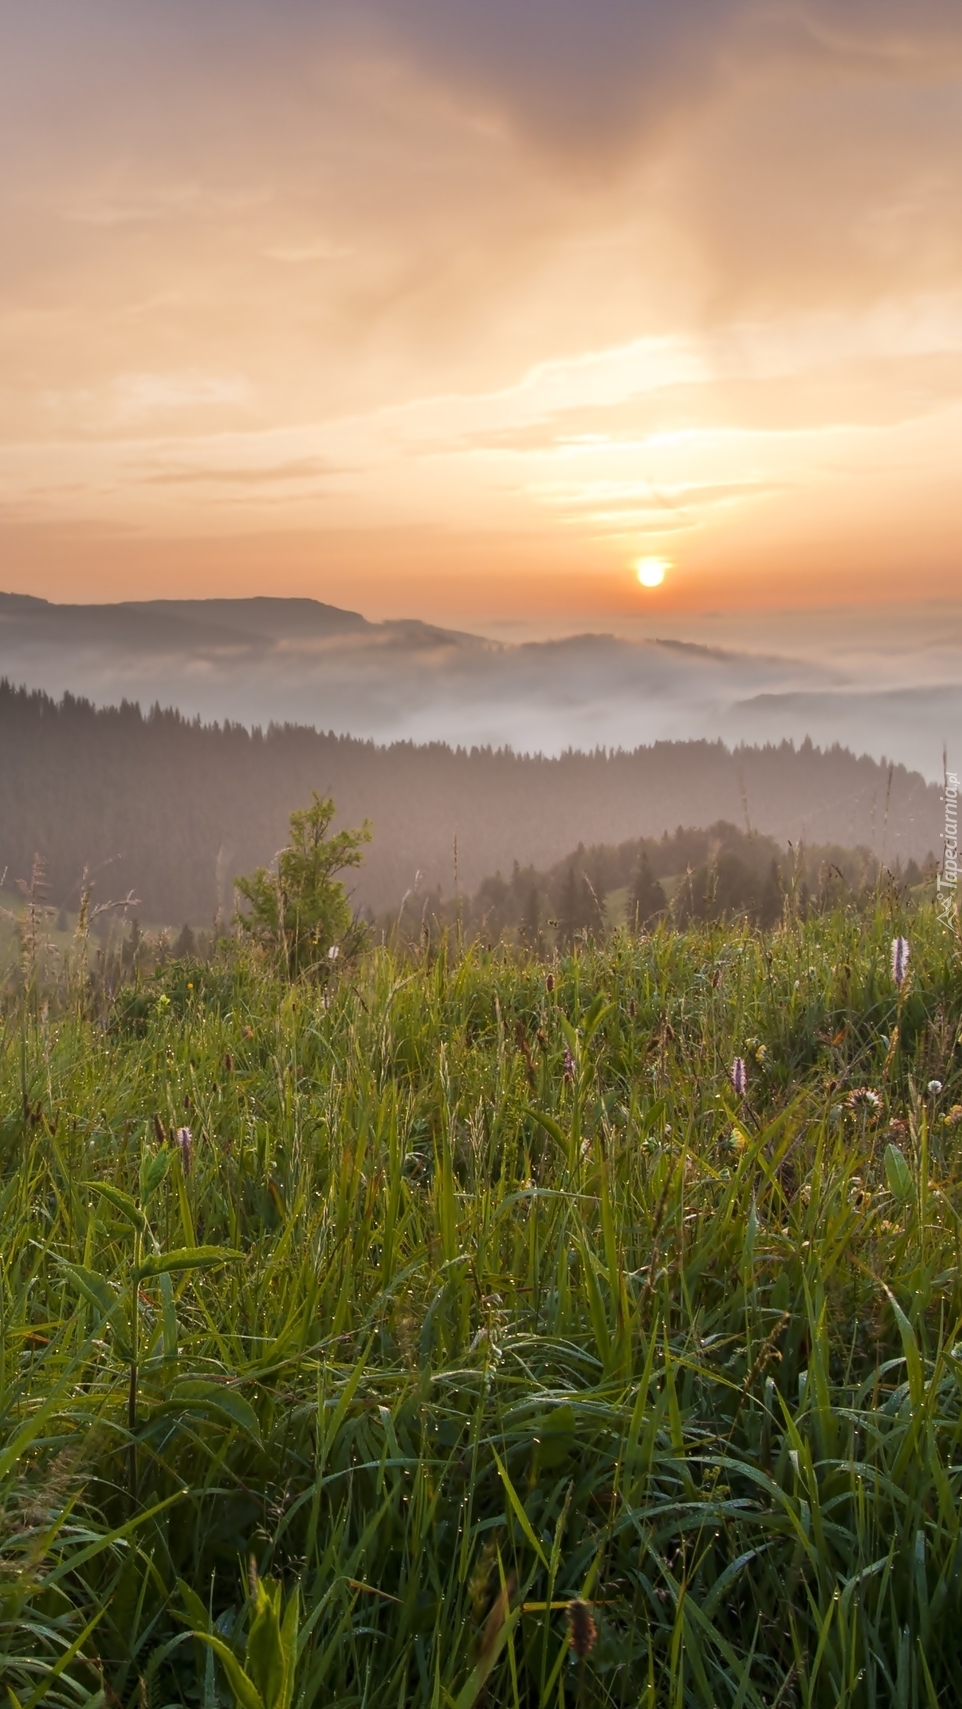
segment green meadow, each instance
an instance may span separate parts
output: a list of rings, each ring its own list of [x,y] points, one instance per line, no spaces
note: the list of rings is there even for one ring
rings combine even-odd
[[[285,979],[237,943],[115,983],[65,968],[47,987],[28,974],[8,990],[0,1039],[0,1680],[12,1709],[343,1706],[374,1709],[613,1705],[713,1709],[957,1703],[962,1655],[962,1046],[960,945],[926,905],[911,911],[881,891],[871,904],[759,931],[734,923],[611,937],[548,960],[443,941],[405,952],[370,948],[329,963],[323,979]],[[907,977],[894,984],[890,943],[902,933],[912,945]],[[732,1085],[734,1058],[745,1061],[745,1092]]]

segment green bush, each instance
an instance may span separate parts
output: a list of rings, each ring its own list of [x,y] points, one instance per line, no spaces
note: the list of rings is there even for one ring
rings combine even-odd
[[[274,964],[292,977],[326,971],[325,963],[331,951],[338,951],[352,929],[352,911],[343,885],[334,874],[361,863],[361,845],[371,838],[369,823],[357,830],[344,830],[331,837],[328,833],[335,811],[333,800],[322,798],[315,790],[311,807],[293,812],[290,817],[291,843],[278,854],[276,873],[263,868],[236,881],[236,888],[249,906],[236,917],[243,934],[267,953]]]

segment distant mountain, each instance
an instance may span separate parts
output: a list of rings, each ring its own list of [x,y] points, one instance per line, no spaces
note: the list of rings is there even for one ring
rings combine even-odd
[[[239,724],[206,725],[173,711],[145,713],[133,702],[106,710],[69,696],[60,701],[4,683],[0,685],[0,873],[25,878],[36,851],[47,861],[52,901],[75,901],[85,866],[94,875],[100,898],[136,891],[146,922],[203,924],[231,904],[231,877],[270,860],[285,840],[288,814],[316,789],[335,797],[340,825],[373,819],[375,837],[356,880],[355,899],[379,911],[397,906],[407,891],[475,891],[485,877],[519,864],[547,869],[578,845],[612,844],[727,819],[777,839],[865,847],[877,858],[906,860],[940,852],[940,790],[903,766],[889,768],[836,747],[824,753],[810,744],[727,749],[721,742],[658,743],[629,752],[525,757],[505,751],[400,743],[385,746],[296,726],[250,731]]]
[[[187,715],[254,725],[288,721],[386,743],[401,740],[501,747],[556,755],[568,748],[632,748],[657,741],[723,737],[728,743],[805,739],[898,760],[935,779],[940,773],[942,743],[962,726],[962,693],[956,673],[934,678],[932,655],[919,654],[921,681],[906,686],[827,662],[664,639],[634,641],[597,633],[512,646],[415,621],[371,622],[359,614],[307,599],[165,600],[98,605],[58,605],[21,595],[0,595],[0,675],[58,696],[66,690],[105,706],[126,699],[176,706]]]
[[[113,604],[56,604],[23,594],[0,594],[0,618],[5,646],[35,648],[98,645],[106,652],[120,646],[157,659],[176,651],[188,657],[215,656],[225,648],[263,651],[286,645],[322,644],[348,636],[439,639],[460,642],[472,640],[411,620],[375,625],[357,613],[309,599],[260,596],[252,598],[132,601]]]

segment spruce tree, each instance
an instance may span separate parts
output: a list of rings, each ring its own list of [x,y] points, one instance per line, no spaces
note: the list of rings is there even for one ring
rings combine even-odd
[[[524,909],[520,925],[520,937],[522,942],[535,953],[541,953],[544,946],[539,893],[536,885],[532,885]]]
[[[558,946],[569,950],[579,932],[598,932],[602,924],[600,909],[595,896],[583,872],[573,862],[569,865],[560,897],[558,924]]]
[[[647,851],[643,851],[633,880],[628,907],[628,919],[631,929],[638,931],[648,927],[667,907],[667,899],[660,881],[653,876]]]

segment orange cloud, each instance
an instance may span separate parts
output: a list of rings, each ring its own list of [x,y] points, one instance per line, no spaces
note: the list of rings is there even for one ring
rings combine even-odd
[[[950,590],[962,543],[955,491],[962,406],[962,25],[933,2],[906,11],[889,0],[750,7],[737,1],[679,9],[619,0],[533,0],[525,7],[417,0],[402,9],[367,3],[144,7],[51,0],[42,13],[0,3],[0,146],[15,165],[2,192],[4,279],[0,308],[0,528],[8,585],[78,599],[162,591],[311,593],[381,613],[611,617],[645,610],[902,596],[907,576],[920,598]],[[642,594],[630,566],[646,554],[673,562],[663,588]]]

